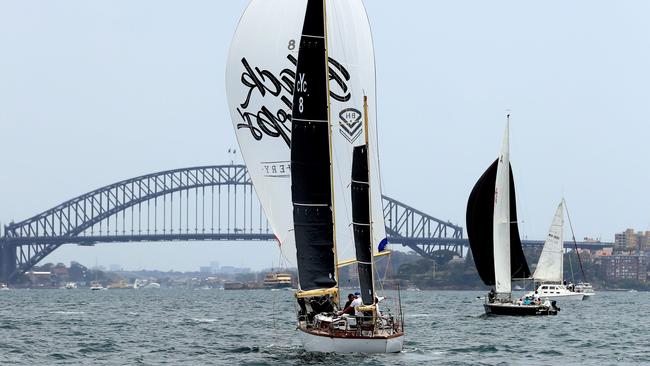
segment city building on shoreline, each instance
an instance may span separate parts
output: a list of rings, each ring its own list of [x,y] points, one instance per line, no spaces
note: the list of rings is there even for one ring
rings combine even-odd
[[[647,279],[647,274],[648,258],[643,255],[613,255],[611,256],[605,256],[600,258],[603,271],[607,280],[632,280],[645,282]]]
[[[641,252],[648,251],[650,248],[649,244],[650,240],[650,231],[641,231],[635,232],[635,229],[629,228],[621,233],[615,234],[615,243],[614,250],[617,252],[623,252],[627,251],[629,252],[636,251]]]

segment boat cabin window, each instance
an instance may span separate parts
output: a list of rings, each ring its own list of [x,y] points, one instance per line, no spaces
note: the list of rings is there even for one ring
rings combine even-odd
[[[545,290],[549,288],[546,286],[542,286],[542,288],[540,289]]]

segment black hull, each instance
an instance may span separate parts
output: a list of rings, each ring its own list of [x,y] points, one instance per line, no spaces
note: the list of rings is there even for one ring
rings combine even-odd
[[[558,310],[553,308],[549,308],[539,305],[521,305],[505,304],[495,303],[493,304],[484,304],[486,315],[490,316],[494,315],[515,316],[534,316],[553,315],[557,315]]]

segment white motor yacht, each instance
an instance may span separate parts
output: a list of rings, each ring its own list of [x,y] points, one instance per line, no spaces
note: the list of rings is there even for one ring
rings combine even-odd
[[[589,298],[595,294],[595,293],[591,284],[590,283],[582,282],[578,282],[574,287],[574,291],[577,293],[581,293],[584,295],[583,300],[589,299]]]
[[[550,284],[544,283],[538,286],[536,291],[541,299],[547,299],[545,298],[556,300],[560,299],[573,300],[582,300],[586,294],[571,291],[565,286],[561,284]],[[530,292],[526,296],[534,297],[534,292]]]
[[[90,289],[91,290],[93,291],[106,290],[101,284],[97,283],[92,283]]]

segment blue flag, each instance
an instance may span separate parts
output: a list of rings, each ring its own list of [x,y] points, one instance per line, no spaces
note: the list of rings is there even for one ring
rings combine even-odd
[[[381,252],[385,250],[388,243],[388,239],[386,238],[385,238],[379,243],[378,247],[378,251]]]

